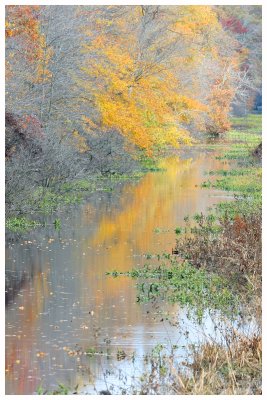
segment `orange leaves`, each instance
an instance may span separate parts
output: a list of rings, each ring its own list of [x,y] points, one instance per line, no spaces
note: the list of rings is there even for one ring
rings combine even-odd
[[[234,223],[233,227],[235,232],[237,236],[239,236],[248,228],[247,223],[245,220],[238,215],[237,214],[234,218]]]
[[[14,24],[10,23],[12,22],[6,21],[5,24],[5,35],[6,37],[10,37],[14,35],[15,33],[14,28],[13,30]]]
[[[24,37],[25,42],[27,42],[27,45],[31,47],[31,42],[37,41],[39,36],[39,29],[38,12],[41,6],[6,6],[6,20],[5,24],[6,32],[6,38],[21,35]]]
[[[225,65],[221,70],[220,75],[215,79],[210,95],[208,99],[209,103],[208,117],[207,128],[206,126],[208,132],[214,134],[220,134],[230,129],[229,112],[230,114],[231,104],[235,94],[234,81],[234,76],[233,72],[236,70],[238,63],[238,59],[232,59],[226,69]],[[226,64],[226,60],[221,60],[221,65]]]
[[[92,42],[92,46],[94,46],[96,48],[102,48],[104,46],[105,42],[105,38],[101,35],[97,36]]]
[[[12,68],[8,60],[12,59],[12,63],[20,63],[22,57],[30,65],[35,65],[35,73],[31,77],[31,83],[42,83],[50,80],[52,76],[48,66],[53,55],[53,50],[47,46],[45,35],[41,34],[39,15],[41,6],[6,6],[6,20],[5,24],[6,30],[6,40],[18,40],[19,52],[13,53],[9,51],[6,56],[8,71],[7,77],[12,77]]]
[[[85,116],[82,116],[82,119],[85,130],[89,130],[90,131],[92,130],[97,129],[97,125],[89,118]]]
[[[80,135],[80,133],[76,130],[75,129],[72,133],[72,142],[75,147],[81,152],[79,153],[83,153],[85,152],[89,149],[86,143],[86,141],[84,137]]]
[[[38,31],[38,23],[37,16],[36,12],[39,10],[40,6],[6,6],[6,21],[5,25],[6,31],[6,37],[19,35],[23,33],[35,38],[36,31]]]
[[[229,96],[228,90],[219,90],[218,88],[214,88],[210,102],[209,110],[208,115],[209,121],[207,122],[206,129],[209,133],[214,134],[220,134],[230,129],[230,122],[228,117],[230,110],[230,106],[232,98],[232,95]]]

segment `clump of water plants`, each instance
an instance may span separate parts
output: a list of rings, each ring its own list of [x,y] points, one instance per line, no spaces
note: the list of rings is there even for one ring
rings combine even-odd
[[[57,217],[54,221],[54,223],[53,223],[56,230],[60,230],[61,228],[61,220],[58,218]]]
[[[97,350],[93,347],[89,347],[91,348],[87,348],[86,351],[86,355],[89,357],[93,357],[97,352]]]
[[[71,389],[64,384],[60,383],[59,383],[57,388],[51,391],[48,390],[43,388],[41,385],[37,388],[37,395],[66,395],[70,394],[70,391],[73,394],[77,394],[78,384],[72,392]]]
[[[229,282],[216,274],[208,274],[205,270],[196,268],[187,262],[179,263],[173,256],[169,255],[169,258],[165,257],[165,262],[157,266],[145,264],[144,267],[126,272],[121,272],[115,271],[108,273],[114,277],[125,275],[138,280],[137,287],[138,291],[137,302],[148,302],[158,300],[165,300],[170,303],[178,303],[182,306],[185,306],[192,310],[192,315],[196,315],[201,320],[205,310],[219,310],[226,314],[230,315],[237,312],[236,306],[237,304],[237,298],[231,291]]]
[[[28,231],[37,227],[41,226],[40,222],[26,218],[27,217],[12,217],[7,219],[5,224],[7,229],[8,229],[13,232],[18,232],[20,233]]]

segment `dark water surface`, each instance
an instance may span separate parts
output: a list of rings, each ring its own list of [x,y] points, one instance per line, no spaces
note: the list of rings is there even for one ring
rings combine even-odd
[[[116,270],[126,271],[134,267],[143,265],[146,261],[144,254],[170,253],[175,244],[175,227],[184,225],[184,216],[203,211],[227,197],[225,193],[217,190],[200,188],[200,183],[205,180],[204,171],[222,168],[222,164],[209,154],[193,152],[191,158],[181,159],[174,157],[163,162],[164,171],[146,174],[139,182],[124,183],[112,192],[97,192],[84,204],[62,215],[62,229],[58,232],[51,226],[12,240],[7,234],[6,260],[6,394],[32,394],[40,387],[54,389],[60,383],[73,387],[78,383],[80,387],[92,392],[94,386],[99,390],[105,388],[103,373],[108,369],[120,369],[131,375],[133,366],[129,359],[118,360],[120,351],[124,350],[127,355],[136,352],[135,373],[142,372],[142,356],[158,343],[186,345],[186,341],[197,339],[197,330],[187,319],[183,310],[176,306],[161,305],[161,312],[167,311],[176,316],[187,329],[188,337],[181,337],[176,328],[158,318],[157,311],[150,306],[136,303],[136,290],[134,281],[126,277],[114,279],[105,275],[106,271]],[[89,349],[104,353],[90,357],[81,354]],[[212,326],[206,318],[206,329],[212,331]]]

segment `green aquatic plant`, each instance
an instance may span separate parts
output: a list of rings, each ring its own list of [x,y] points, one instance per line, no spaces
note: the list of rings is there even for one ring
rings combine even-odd
[[[61,220],[58,218],[57,217],[54,221],[54,223],[53,223],[56,230],[60,230],[61,228]]]
[[[108,275],[117,276],[127,276],[138,279],[137,288],[138,289],[137,302],[149,302],[157,299],[162,300],[166,300],[170,303],[178,303],[182,306],[186,306],[192,309],[192,311],[200,321],[205,310],[219,310],[228,315],[237,312],[237,296],[231,292],[231,286],[229,282],[216,274],[211,274],[202,269],[197,269],[187,262],[180,263],[174,258],[170,256],[165,263],[157,266],[146,265],[142,268],[136,269],[126,272],[107,273]]]
[[[146,259],[150,259],[154,256],[152,254],[148,253],[144,255]]]
[[[117,360],[120,361],[125,359],[127,355],[126,354],[124,350],[122,349],[118,349],[116,355]]]
[[[88,357],[92,357],[96,354],[97,350],[95,348],[91,347],[86,349],[86,354]]]
[[[46,389],[44,389],[42,385],[39,386],[36,391],[37,395],[66,395],[70,394],[71,389],[65,385],[61,383],[59,383],[57,388],[51,391],[49,391]],[[75,394],[77,394],[78,385],[77,384],[72,393]]]
[[[12,217],[7,219],[5,224],[6,228],[13,232],[18,232],[20,233],[29,231],[38,227],[42,226],[40,222],[33,220],[31,220],[25,217]]]
[[[143,154],[142,154],[139,159],[141,166],[143,172],[154,172],[163,171],[164,169],[159,167],[158,165],[158,161],[154,158],[149,157]]]

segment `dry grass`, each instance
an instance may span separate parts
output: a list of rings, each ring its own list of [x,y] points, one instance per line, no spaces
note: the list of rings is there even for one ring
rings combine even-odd
[[[232,338],[228,337],[226,346],[214,343],[205,343],[198,349],[192,352],[193,361],[187,364],[187,372],[181,373],[172,369],[172,372],[176,378],[176,382],[174,387],[176,394],[211,395],[219,395],[223,394],[228,395],[242,395],[261,394],[261,373],[262,351],[262,340],[260,334],[255,334],[249,338],[245,336],[239,335],[233,332]]]
[[[225,329],[222,337],[218,340],[207,340],[199,345],[192,346],[188,351],[187,362],[179,363],[174,354],[168,355],[162,355],[157,359],[150,359],[150,373],[146,374],[135,386],[134,394],[151,394],[188,395],[260,395],[262,392],[261,384],[262,374],[262,342],[260,329],[254,328],[253,333],[241,333],[231,327],[229,329]]]
[[[238,275],[238,278],[243,282],[249,281],[250,283],[260,281],[261,277],[261,259],[262,255],[261,234],[261,213],[256,213],[249,215],[238,215],[233,219],[225,217],[219,220],[220,233],[213,233],[211,222],[202,216],[194,235],[180,237],[176,244],[176,251],[182,258],[186,258],[190,263],[198,268],[204,268],[211,271],[229,276]]]

